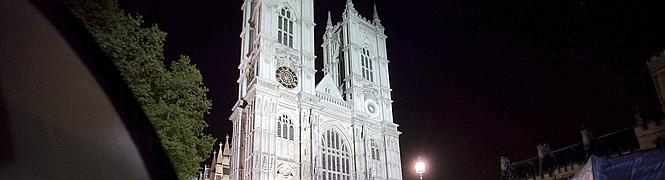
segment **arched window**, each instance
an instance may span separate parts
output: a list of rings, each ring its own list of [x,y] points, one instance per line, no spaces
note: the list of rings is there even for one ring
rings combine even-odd
[[[341,136],[337,131],[329,130],[323,133],[321,146],[322,158],[322,180],[350,180],[351,168],[352,163],[350,158],[350,154],[346,144]]]
[[[279,11],[278,22],[278,42],[289,47],[293,47],[293,25],[292,14],[291,12],[287,7],[283,8]]]
[[[289,130],[289,139],[292,140],[294,139],[294,129],[293,125],[290,125]]]
[[[292,122],[287,115],[284,114],[278,117],[277,126],[277,136],[281,138],[289,140],[293,140],[294,138],[294,127]]]
[[[380,153],[378,145],[374,140],[371,140],[371,148],[370,146],[371,159],[379,161],[380,159]]]
[[[371,82],[375,82],[373,80],[373,63],[370,57],[369,50],[363,48],[362,51],[361,55],[361,59],[362,77],[365,79]]]

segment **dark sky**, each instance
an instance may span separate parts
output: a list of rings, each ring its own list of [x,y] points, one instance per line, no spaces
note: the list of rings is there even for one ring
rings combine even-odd
[[[395,122],[400,125],[402,160],[405,179],[414,179],[413,162],[420,154],[429,164],[425,179],[499,179],[499,156],[506,156],[515,161],[536,155],[536,143],[549,142],[554,149],[580,141],[579,130],[581,122],[598,135],[633,125],[633,113],[637,105],[648,114],[658,115],[658,102],[645,63],[648,57],[665,47],[664,6],[653,1],[599,2],[582,0],[549,2],[506,0],[447,0],[433,1],[375,0],[388,37],[387,44],[393,93]],[[231,129],[228,117],[237,94],[237,67],[239,62],[242,0],[189,1],[140,0],[122,3],[129,11],[143,14],[149,23],[156,23],[167,33],[166,56],[173,59],[180,54],[190,55],[202,72],[214,103],[212,113],[206,117],[210,125],[209,131],[220,139]],[[334,22],[339,20],[344,7],[344,0],[315,0],[316,44],[317,56],[321,56],[320,44],[328,10],[332,11]],[[354,0],[355,7],[364,16],[370,18],[373,0]]]

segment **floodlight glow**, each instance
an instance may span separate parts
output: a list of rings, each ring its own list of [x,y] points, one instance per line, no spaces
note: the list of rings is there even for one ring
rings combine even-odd
[[[425,172],[425,163],[421,161],[419,162],[417,162],[415,166],[416,173],[421,174]]]

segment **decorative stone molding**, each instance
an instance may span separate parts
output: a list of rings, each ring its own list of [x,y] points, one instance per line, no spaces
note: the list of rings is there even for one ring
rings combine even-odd
[[[299,70],[301,65],[299,61],[298,62],[299,57],[296,54],[296,53],[289,49],[281,48],[275,48],[275,58],[277,61],[276,63],[278,68],[279,67],[284,66],[289,67],[295,70]]]
[[[381,96],[379,93],[379,89],[373,85],[368,83],[369,84],[365,84],[363,88],[363,92],[365,100],[371,99],[377,101],[379,100]]]

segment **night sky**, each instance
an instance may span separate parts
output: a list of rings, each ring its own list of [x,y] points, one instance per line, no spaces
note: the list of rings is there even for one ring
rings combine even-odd
[[[599,135],[633,125],[633,114],[637,105],[649,117],[659,115],[657,96],[645,65],[646,60],[665,46],[665,12],[656,1],[597,2],[584,0],[548,2],[505,0],[463,0],[417,1],[353,0],[356,8],[364,17],[372,18],[372,3],[376,2],[388,38],[387,43],[395,121],[399,125],[404,179],[415,179],[413,164],[419,155],[429,163],[425,179],[499,179],[499,156],[506,156],[516,161],[535,156],[537,143],[548,142],[555,149],[581,141],[579,133],[580,124],[584,123],[594,134]],[[241,11],[242,0],[224,0],[206,1],[126,0],[120,4],[131,12],[143,14],[148,23],[156,23],[167,33],[166,52],[167,58],[174,59],[180,54],[190,55],[202,72],[214,104],[211,113],[206,118],[210,126],[208,130],[221,140],[232,127],[228,119],[237,96],[237,78],[240,53]],[[339,21],[344,7],[344,0],[315,0],[317,67],[321,70],[321,39],[325,26],[327,10],[331,10],[334,22]]]

